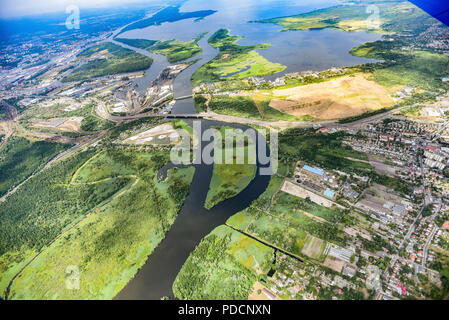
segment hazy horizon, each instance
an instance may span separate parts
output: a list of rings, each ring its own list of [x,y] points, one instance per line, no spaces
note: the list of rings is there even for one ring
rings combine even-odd
[[[56,13],[60,12],[63,13],[68,6],[75,5],[83,9],[101,8],[119,5],[124,5],[140,3],[153,3],[162,2],[159,0],[131,0],[127,1],[121,0],[42,0],[38,2],[34,0],[2,0],[0,3],[0,18],[18,18],[28,16],[50,13]]]

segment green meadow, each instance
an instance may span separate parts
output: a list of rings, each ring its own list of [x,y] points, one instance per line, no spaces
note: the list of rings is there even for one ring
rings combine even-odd
[[[173,285],[173,292],[178,299],[186,299],[190,300],[207,299],[216,300],[221,299],[246,300],[251,292],[255,282],[269,272],[274,256],[274,250],[226,226],[219,226],[206,237],[201,242],[188,258],[177,277]]]

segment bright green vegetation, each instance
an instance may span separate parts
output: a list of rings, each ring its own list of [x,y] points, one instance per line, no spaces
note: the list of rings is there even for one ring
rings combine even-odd
[[[159,42],[152,47],[152,51],[167,56],[168,62],[172,63],[188,59],[202,52],[202,49],[198,46],[197,42],[193,40],[189,41],[169,40],[170,41]]]
[[[32,211],[41,224],[60,223],[48,235],[40,236],[37,244],[16,248],[20,253],[29,247],[28,252],[36,252],[42,249],[42,253],[33,261],[13,283],[9,298],[14,299],[111,299],[121,290],[143,264],[154,249],[164,237],[174,220],[187,195],[194,172],[194,168],[170,170],[165,181],[157,181],[156,173],[169,159],[169,152],[155,150],[150,152],[138,151],[134,149],[124,150],[105,149],[97,153],[83,153],[58,165],[60,172],[52,168],[44,174],[53,177],[50,184],[44,184],[39,180],[30,184],[39,184],[41,191],[35,196],[37,200],[44,194],[48,195],[41,204],[47,206],[46,214]],[[70,290],[66,288],[67,266],[77,266],[80,272],[80,290]],[[13,271],[17,271],[12,264],[8,265],[8,253],[18,262],[23,260],[14,257],[15,252],[7,253],[2,256],[2,274],[11,276]],[[63,229],[67,230],[56,241],[47,247],[43,247],[56,237]],[[50,228],[39,228],[37,223],[34,228],[43,232]],[[27,196],[32,199],[34,194],[27,191]],[[58,208],[47,208],[55,202]],[[25,193],[30,186],[26,185],[23,189]],[[66,207],[62,213],[58,207]],[[45,220],[46,215],[53,219]],[[16,202],[10,201],[10,205]]]
[[[413,106],[404,109],[400,111],[400,114],[405,116],[412,117],[419,117],[421,114],[421,106]]]
[[[432,246],[430,249],[435,252],[436,260],[430,263],[430,268],[439,272],[440,274],[440,279],[442,286],[441,288],[435,286],[434,283],[430,282],[431,291],[430,292],[430,297],[433,299],[441,300],[446,298],[449,293],[449,254],[447,238],[440,241],[439,246],[440,248]],[[419,277],[420,281],[422,281],[422,277]]]
[[[389,87],[397,85],[402,85],[419,88],[427,90],[444,87],[444,83],[440,80],[447,75],[449,64],[449,56],[443,54],[433,53],[425,51],[405,51],[400,48],[404,43],[380,41],[364,44],[351,50],[351,54],[359,57],[380,59],[386,61],[379,67],[365,66],[366,71],[372,72],[373,79],[380,84]]]
[[[365,174],[373,168],[369,164],[362,162],[349,160],[346,158],[358,159],[368,161],[366,154],[355,151],[350,147],[342,144],[345,133],[325,134],[316,133],[312,130],[306,129],[292,129],[286,131],[279,136],[279,153],[280,161],[287,163],[300,160],[307,162],[326,169],[336,169],[344,171],[357,172],[364,172]]]
[[[0,196],[4,195],[10,189],[17,185],[42,168],[48,162],[58,154],[69,148],[69,145],[54,143],[43,141],[32,141],[12,135],[0,150]]]
[[[209,103],[210,110],[217,113],[228,115],[262,120],[276,121],[285,120],[285,121],[304,120],[303,119],[283,113],[269,106],[269,101],[257,102],[249,97],[241,97],[243,96],[234,97],[219,95],[221,96],[212,96],[212,97]],[[195,104],[197,105],[197,109],[201,109],[205,108],[204,101],[202,98],[195,98]]]
[[[280,25],[284,28],[282,31],[296,30],[316,30],[328,28],[333,28],[345,31],[355,31],[366,30],[380,32],[389,32],[396,31],[396,25],[411,18],[421,17],[424,12],[407,2],[398,2],[389,3],[375,3],[380,11],[381,24],[377,30],[374,23],[368,23],[372,20],[369,19],[372,14],[367,12],[367,4],[358,4],[342,5],[321,9],[299,15],[255,21],[254,22],[260,23],[272,23]],[[394,22],[395,25],[390,25]]]
[[[209,209],[213,207],[224,200],[231,198],[237,195],[248,186],[250,182],[254,179],[257,167],[256,165],[240,164],[215,164],[212,178],[210,183],[210,187],[205,204],[205,208]]]
[[[428,205],[424,208],[424,209],[422,213],[422,216],[423,218],[431,216],[433,213],[434,204],[430,204]]]
[[[341,119],[338,122],[342,124],[351,123],[356,121],[374,116],[380,114],[390,111],[396,108],[398,106],[396,105],[388,108],[383,108],[376,110],[372,111],[368,111],[363,113],[359,115],[354,116]]]
[[[125,44],[129,46],[138,48],[146,50],[148,50],[158,41],[153,40],[139,39],[116,38],[114,38],[114,40]]]
[[[214,162],[213,175],[210,184],[204,208],[209,209],[213,207],[224,200],[231,198],[237,195],[248,186],[250,182],[254,179],[258,165],[249,163],[248,150],[247,142],[242,147],[236,145],[236,141],[234,138],[234,146],[231,150],[224,147],[221,163]],[[236,154],[241,152],[244,154],[244,163],[238,164],[236,162]],[[224,140],[225,129],[232,130],[232,128],[226,127],[220,127],[220,132]],[[223,163],[232,159],[232,164]],[[218,157],[218,152],[215,148],[215,156]],[[216,148],[220,145],[216,144]],[[223,146],[225,143],[223,140]],[[226,155],[230,155],[227,158]]]
[[[151,58],[109,42],[105,42],[87,49],[79,54],[79,59],[92,59],[94,55],[98,54],[99,57],[89,61],[77,68],[62,80],[62,82],[66,82],[88,80],[92,78],[123,73],[134,72],[148,69],[151,65],[153,61]]]
[[[293,196],[279,190],[284,180],[278,177],[273,177],[267,190],[258,200],[254,201],[250,207],[240,212],[233,216],[227,221],[227,225],[243,232],[296,256],[301,257],[303,250],[308,248],[313,240],[312,236],[318,239],[324,240],[320,245],[319,252],[314,256],[318,261],[325,257],[318,253],[322,251],[321,245],[325,245],[327,240],[342,245],[346,242],[346,237],[344,233],[337,224],[345,218],[345,212],[335,208],[324,208],[308,201]],[[326,219],[320,221],[318,218]],[[305,210],[309,215],[304,214]]]
[[[375,172],[371,172],[370,175],[372,179],[373,182],[380,184],[388,188],[396,191],[400,193],[404,196],[406,195],[410,195],[413,191],[413,185],[408,182],[396,177],[392,177],[384,175],[381,175]]]
[[[70,111],[63,110],[70,105],[55,104],[48,107],[40,107],[39,105],[35,105],[28,108],[19,119],[20,124],[26,128],[32,130],[30,119],[49,119],[61,117],[61,118],[68,117],[84,117],[80,125],[81,130],[88,131],[88,132],[105,130],[113,127],[113,123],[98,117],[95,112],[96,102],[87,104],[76,110]]]
[[[197,93],[194,97],[194,106],[197,113],[205,112],[207,111],[207,107],[206,102],[207,104],[207,99],[202,95],[198,95]]]
[[[204,299],[219,300],[217,299],[246,300],[251,292],[252,288],[258,277],[262,277],[269,272],[274,255],[274,250],[226,226],[220,226],[206,237],[191,254],[178,275],[173,285],[173,292],[178,299],[200,300]]]
[[[188,41],[172,40],[165,41],[157,43],[151,47],[151,50],[159,54],[165,55],[170,63],[172,63],[188,59],[202,52],[202,48],[197,43],[208,33],[204,33],[193,40]]]
[[[148,18],[131,24],[123,29],[120,34],[130,30],[138,29],[142,29],[151,26],[156,25],[160,25],[165,22],[173,22],[188,19],[196,18],[195,22],[196,21],[203,19],[208,16],[216,12],[217,11],[211,10],[205,10],[190,12],[179,12],[180,5],[172,5],[174,6],[169,6],[160,11]]]
[[[197,85],[202,82],[212,82],[224,79],[240,79],[252,76],[260,76],[277,73],[284,70],[286,67],[280,64],[270,62],[260,55],[256,50],[265,48],[270,45],[265,44],[254,46],[241,46],[235,43],[240,37],[230,36],[228,30],[221,29],[214,34],[208,40],[209,44],[219,50],[219,54],[214,59],[197,70],[192,77],[193,84]]]
[[[83,152],[56,164],[33,177],[13,194],[8,197],[5,202],[0,203],[0,210],[2,217],[0,221],[0,292],[3,293],[12,277],[31,259],[33,255],[41,250],[61,233],[65,229],[101,203],[109,198],[129,183],[129,179],[116,179],[93,185],[87,185],[76,187],[68,187],[67,185],[75,171],[77,167],[93,156],[92,152]]]
[[[162,41],[158,41],[139,39],[124,39],[120,38],[116,40],[128,45],[147,50],[150,50],[162,55],[165,55],[170,63],[174,63],[180,61],[188,59],[202,52],[202,48],[198,46],[198,42],[208,33],[204,33],[195,39],[188,41],[172,40]]]

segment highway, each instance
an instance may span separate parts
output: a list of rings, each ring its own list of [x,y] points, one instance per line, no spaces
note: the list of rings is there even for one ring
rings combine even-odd
[[[276,127],[281,129],[298,128],[325,127],[331,128],[354,129],[359,129],[364,124],[386,118],[403,109],[403,108],[394,109],[387,112],[362,119],[346,124],[342,124],[335,120],[331,120],[315,122],[307,121],[266,121],[234,116],[219,114],[210,111],[201,113],[183,114],[165,114],[145,113],[133,115],[121,116],[117,116],[111,115],[104,103],[99,100],[94,100],[97,103],[96,110],[97,115],[106,120],[114,122],[119,122],[145,118],[158,117],[172,119],[179,118],[204,119],[232,123],[236,123],[248,125],[255,125],[269,127]],[[179,99],[187,99],[191,97],[182,97]]]

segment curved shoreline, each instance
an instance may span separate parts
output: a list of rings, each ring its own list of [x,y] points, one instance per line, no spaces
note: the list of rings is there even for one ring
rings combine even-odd
[[[174,223],[162,241],[148,258],[145,264],[118,294],[114,299],[160,299],[166,296],[173,298],[172,286],[179,272],[190,254],[205,236],[218,226],[225,224],[228,218],[247,207],[263,193],[268,186],[271,176],[260,175],[261,164],[257,163],[258,169],[255,177],[244,190],[234,197],[224,201],[209,210],[205,209],[204,206],[213,172],[213,165],[195,165],[195,174],[191,184],[189,193]],[[207,43],[207,39],[203,38],[199,43],[203,50],[201,54],[195,58],[200,60],[179,75],[174,82],[175,97],[183,96],[192,93],[191,77],[200,67],[215,57],[218,51]],[[176,102],[173,114],[186,113],[197,113],[194,107],[193,97]],[[250,127],[239,124],[232,124],[206,120],[201,120],[202,127],[206,129],[218,125],[224,125],[245,130]],[[258,133],[258,139],[263,139],[266,154],[269,154],[269,149],[263,136]]]

